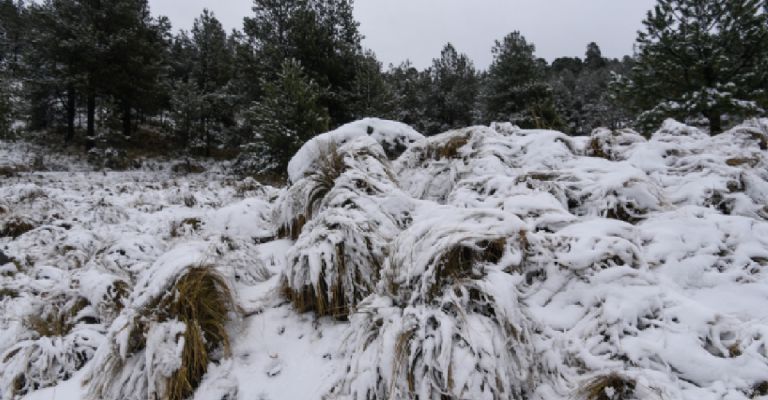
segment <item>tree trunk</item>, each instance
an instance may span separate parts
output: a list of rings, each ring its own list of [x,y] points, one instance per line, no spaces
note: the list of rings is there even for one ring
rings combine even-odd
[[[95,117],[96,99],[95,94],[89,93],[87,97],[87,131],[86,146],[86,150],[89,150],[95,146]]]
[[[122,119],[122,124],[123,134],[126,139],[130,139],[132,131],[131,112],[131,108],[128,102],[123,102]]]
[[[75,134],[75,127],[76,105],[76,95],[74,87],[70,86],[67,92],[67,131],[65,139],[66,143],[71,143],[74,138]]]
[[[203,130],[205,137],[205,155],[206,157],[210,157],[211,153],[212,139],[211,134],[209,130],[207,117],[203,119]]]
[[[716,135],[722,132],[722,116],[719,112],[715,110],[711,110],[707,115],[709,122],[710,135]]]

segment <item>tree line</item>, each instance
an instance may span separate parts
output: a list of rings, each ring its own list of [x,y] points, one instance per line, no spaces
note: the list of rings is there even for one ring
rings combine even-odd
[[[404,121],[426,134],[495,121],[510,121],[522,127],[556,129],[572,134],[589,134],[595,127],[652,129],[668,116],[707,124],[713,134],[740,118],[763,114],[768,104],[768,9],[767,0],[660,0],[648,14],[638,35],[635,54],[619,59],[604,58],[597,43],[588,43],[584,57],[561,57],[549,62],[536,56],[535,46],[516,30],[492,44],[493,61],[486,70],[479,70],[468,57],[448,42],[427,68],[418,69],[407,61],[385,68],[372,51],[365,50],[351,0],[256,0],[241,29],[226,32],[214,14],[205,9],[188,31],[173,32],[168,18],[151,14],[147,0],[0,0],[0,136],[42,131],[48,139],[92,149],[110,146],[139,146],[210,156],[239,152],[247,156],[249,167],[262,171],[280,171],[297,148],[314,135],[353,120],[370,116]]]

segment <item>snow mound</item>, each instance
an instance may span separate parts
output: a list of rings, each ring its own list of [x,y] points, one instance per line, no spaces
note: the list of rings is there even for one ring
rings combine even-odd
[[[306,143],[288,163],[288,175],[291,182],[298,182],[307,172],[312,170],[316,159],[329,145],[341,146],[355,138],[369,136],[381,145],[388,156],[394,158],[403,152],[411,144],[425,137],[409,126],[399,122],[370,118],[361,120],[344,125],[332,131],[318,135]]]

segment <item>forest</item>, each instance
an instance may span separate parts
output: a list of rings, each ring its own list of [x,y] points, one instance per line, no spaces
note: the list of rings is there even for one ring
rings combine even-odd
[[[383,66],[372,51],[363,47],[351,0],[254,0],[252,14],[244,17],[242,28],[226,32],[214,14],[204,9],[189,31],[175,31],[166,17],[153,15],[146,0],[46,0],[41,2],[1,0],[0,17],[0,138],[34,137],[45,142],[83,149],[98,163],[121,152],[192,155],[237,159],[239,171],[251,174],[280,173],[299,146],[317,134],[367,116],[402,121],[427,135],[496,121],[511,122],[523,128],[556,129],[572,135],[589,135],[596,127],[618,128],[631,127],[649,134],[669,117],[704,126],[714,134],[748,117],[761,115],[768,106],[768,28],[764,1],[661,1],[646,17],[633,53],[617,60],[603,57],[598,43],[585,44],[584,57],[561,57],[549,62],[536,56],[536,46],[516,30],[488,45],[494,60],[487,70],[479,70],[467,56],[448,42],[428,67],[420,71],[405,60],[398,65]]]

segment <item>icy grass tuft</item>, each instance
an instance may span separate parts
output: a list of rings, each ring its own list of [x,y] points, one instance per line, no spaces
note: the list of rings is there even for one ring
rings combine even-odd
[[[230,353],[230,340],[226,325],[235,309],[229,285],[212,266],[183,264],[184,257],[171,261],[174,254],[170,254],[145,273],[131,297],[131,302],[109,328],[105,344],[99,348],[85,378],[90,398],[110,398],[137,399],[160,397],[172,400],[183,400],[192,395],[208,369],[209,363]],[[189,249],[178,249],[177,254]]]

